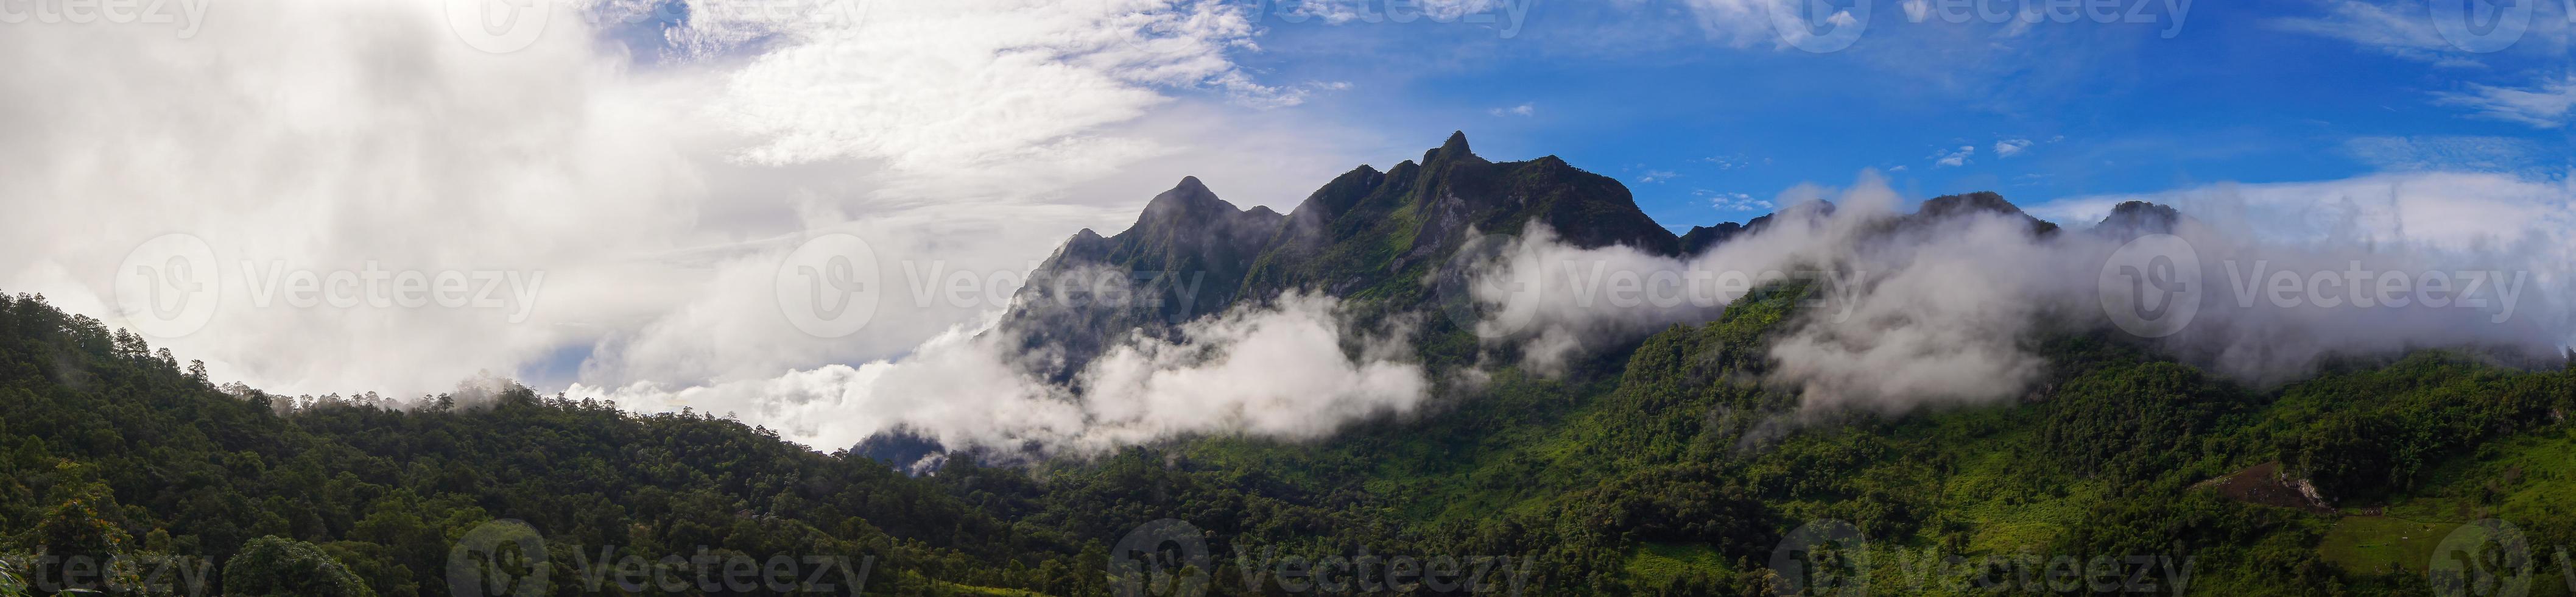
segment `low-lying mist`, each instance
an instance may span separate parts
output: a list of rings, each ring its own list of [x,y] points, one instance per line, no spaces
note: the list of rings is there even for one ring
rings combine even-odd
[[[1456,259],[1442,276],[1467,276],[1472,331],[1515,363],[1479,363],[1559,376],[1576,362],[1672,326],[1709,322],[1741,296],[1776,281],[1804,280],[1816,296],[1768,345],[1768,384],[1800,395],[1806,411],[1906,412],[1928,405],[1985,403],[2033,394],[2052,364],[2034,345],[2047,334],[2101,332],[2138,338],[2153,349],[2259,388],[2297,380],[2336,358],[2385,358],[2415,349],[2456,347],[2553,364],[2576,331],[2569,315],[2571,246],[2550,220],[2494,222],[2493,232],[2408,236],[2403,226],[2362,217],[2287,220],[2259,215],[2279,207],[2225,187],[2170,197],[2179,210],[2139,202],[2061,226],[2041,222],[1991,195],[1935,199],[1915,211],[1878,176],[1866,173],[1846,190],[1803,186],[1781,194],[1782,212],[1697,254],[1677,257],[1622,246],[1576,249],[1540,225],[1501,240],[1486,259]],[[1087,455],[1184,436],[1236,434],[1294,440],[1323,438],[1356,421],[1423,410],[1437,380],[1457,372],[1427,370],[1413,341],[1431,312],[1363,330],[1341,298],[1291,293],[1181,325],[1170,339],[1131,333],[1062,384],[1031,374],[1048,355],[992,322],[955,328],[897,359],[683,387],[646,382],[619,387],[573,385],[568,395],[615,400],[634,409],[731,413],[827,451],[896,431],[1006,459]]]
[[[952,329],[904,357],[854,367],[835,365],[770,378],[676,389],[646,383],[611,389],[573,385],[569,396],[608,399],[643,410],[674,410],[685,406],[708,412],[733,412],[776,428],[784,436],[825,450],[851,446],[872,435],[899,430],[931,439],[950,449],[983,449],[998,457],[1083,455],[1190,434],[1238,433],[1295,440],[1321,437],[1354,420],[1416,410],[1428,393],[1429,382],[1404,328],[1369,330],[1355,328],[1337,298],[1290,293],[1266,304],[1244,304],[1223,314],[1183,324],[1175,341],[1132,335],[1084,367],[1070,384],[1049,383],[1034,375],[1017,336],[992,324]]]
[[[1694,256],[1671,258],[1620,247],[1584,250],[1559,244],[1546,230],[1528,235],[1475,286],[1489,309],[1526,318],[1482,328],[1488,343],[1521,342],[1524,366],[1541,373],[1559,369],[1568,354],[1625,342],[1667,325],[1698,323],[1751,288],[1744,280],[1804,279],[1813,282],[1821,302],[1798,316],[1768,350],[1773,362],[1769,381],[1798,389],[1809,408],[1860,407],[1898,413],[1926,404],[1992,401],[2026,394],[2050,364],[2029,345],[2042,327],[2133,334],[2177,358],[2261,387],[2306,377],[2330,357],[2384,357],[2417,348],[2466,347],[2519,356],[2555,357],[2571,338],[2568,239],[2533,222],[2494,222],[2494,232],[2453,243],[2374,231],[2349,218],[2309,230],[2238,219],[2255,210],[2227,192],[2194,194],[2176,218],[2139,203],[2104,225],[2081,221],[2056,231],[2021,213],[1979,207],[1901,214],[1899,197],[1873,174],[1857,184],[1820,204],[1826,193],[1804,188],[1783,196],[1788,208],[1768,222]]]

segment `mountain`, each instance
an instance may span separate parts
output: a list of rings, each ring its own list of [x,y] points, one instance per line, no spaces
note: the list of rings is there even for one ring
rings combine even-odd
[[[1921,205],[1916,213],[1908,217],[1908,221],[1930,221],[1950,218],[1973,213],[1986,213],[2020,217],[2027,222],[2030,230],[2034,235],[2052,234],[2060,230],[2058,225],[2031,216],[1996,193],[1988,191],[1942,196],[1927,200]]]
[[[2185,217],[2172,207],[2141,201],[2132,200],[2118,204],[2106,217],[2092,229],[2095,233],[2124,238],[2132,238],[2143,235],[2172,233]]]
[[[1555,378],[1456,357],[1463,331],[1438,316],[1421,322],[1424,363],[1478,366],[1456,398],[1298,441],[1231,434],[1173,437],[1100,455],[995,466],[904,429],[825,455],[759,427],[695,412],[644,414],[514,386],[392,403],[367,396],[281,396],[212,380],[134,334],[56,309],[41,296],[0,294],[0,595],[84,594],[32,584],[83,572],[66,559],[197,562],[204,582],[189,594],[432,597],[479,591],[450,573],[485,569],[465,548],[494,528],[518,528],[558,585],[529,594],[581,594],[588,561],[633,556],[650,578],[717,578],[777,561],[840,558],[874,572],[851,595],[1101,597],[1120,594],[1282,595],[1342,582],[1356,595],[1779,595],[1807,569],[1819,536],[1865,536],[1835,561],[1872,563],[1861,581],[1874,594],[2063,594],[2118,583],[2118,592],[2206,595],[2430,595],[2450,544],[2506,520],[2525,546],[2575,544],[2576,353],[2557,369],[2509,366],[2474,349],[2428,350],[2381,360],[2346,359],[2280,387],[2251,387],[2162,355],[2154,342],[2099,330],[2038,327],[2021,340],[2047,363],[2032,399],[1948,406],[1901,415],[1805,412],[1800,388],[1765,381],[1783,365],[1772,349],[1810,315],[1820,288],[1793,278],[1756,289],[1709,319],[1662,327]],[[1521,232],[1536,221],[1587,247],[1623,244],[1666,255],[1720,246],[1779,217],[1674,237],[1642,215],[1618,184],[1548,158],[1495,164],[1473,156],[1460,136],[1416,162],[1340,175],[1289,214],[1235,208],[1192,178],[1159,195],[1118,235],[1076,234],[1045,263],[1051,273],[1193,272],[1199,286],[1146,279],[1133,285],[1156,301],[1054,306],[1009,314],[1005,328],[1080,362],[1066,346],[1157,330],[1290,290],[1331,293],[1367,312],[1423,309],[1424,281],[1469,232]],[[1935,198],[1891,227],[1938,214],[2026,214],[1991,192]],[[2139,202],[2117,207],[2094,231],[2169,230],[2187,216]],[[1407,576],[1378,591],[1357,574],[1428,574],[1447,562],[1477,573],[1478,586]],[[2556,595],[2568,562],[2534,557],[2535,595]],[[814,594],[767,585],[651,593]],[[2096,562],[2119,566],[2119,583],[2068,580]],[[1022,299],[1072,297],[1033,283]]]
[[[1259,303],[1291,291],[1367,300],[1385,313],[1418,309],[1431,298],[1422,278],[1477,234],[1526,234],[1531,223],[1547,226],[1566,243],[1581,247],[1624,245],[1667,256],[1681,253],[1681,241],[1642,212],[1627,189],[1616,180],[1576,168],[1554,156],[1516,162],[1492,162],[1474,154],[1462,131],[1416,161],[1403,161],[1384,172],[1363,165],[1332,180],[1283,217],[1264,208],[1237,210],[1193,177],[1153,199],[1133,227],[1106,238],[1085,229],[1067,241],[1031,275],[1031,280],[1098,279],[1102,272],[1141,281],[1135,303],[1101,308],[1087,304],[1084,296],[1035,283],[1022,290],[1018,304],[998,329],[1024,339],[1024,346],[1039,356],[1041,372],[1063,381],[1110,343],[1131,331],[1166,337],[1177,324],[1244,302]]]
[[[1132,330],[1161,335],[1177,324],[1222,311],[1237,302],[1244,277],[1288,218],[1264,207],[1242,210],[1221,199],[1193,176],[1152,199],[1133,225],[1114,236],[1103,237],[1087,228],[1074,234],[1031,275],[1031,282],[1020,289],[1000,328],[1015,332],[1049,375],[1061,380],[1096,355],[1109,343]]]
[[[1680,253],[1694,255],[1704,252],[1709,248],[1726,241],[1749,230],[1749,225],[1729,222],[1710,226],[1695,226],[1679,238]]]

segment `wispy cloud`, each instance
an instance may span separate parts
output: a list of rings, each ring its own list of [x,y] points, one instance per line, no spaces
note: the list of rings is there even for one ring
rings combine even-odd
[[[2382,170],[2393,171],[2455,171],[2537,173],[2551,166],[2541,159],[2546,151],[2536,142],[2525,139],[2484,136],[2421,136],[2409,137],[2379,136],[2350,139],[2343,144],[2344,152],[2357,160]]]
[[[1535,112],[1535,108],[1533,104],[1525,103],[1514,107],[1504,108],[1493,108],[1487,111],[1490,115],[1498,117],[1513,116],[1527,117],[1533,116]]]
[[[2354,0],[2344,0],[2328,4],[2324,13],[2317,16],[2274,19],[2271,24],[2279,29],[2337,39],[2400,58],[2444,66],[2475,67],[2482,65],[2443,38],[2435,28],[2428,7],[2416,2],[2377,3]]]
[[[1636,179],[1642,183],[1658,183],[1682,176],[1676,172],[1660,170],[1647,170]]]
[[[1721,170],[1733,170],[1750,168],[1756,165],[1768,165],[1772,161],[1768,158],[1757,160],[1750,159],[1740,154],[1702,158],[1698,161],[1710,164]]]
[[[1938,151],[1930,158],[1934,160],[1935,167],[1956,167],[1968,164],[1976,151],[1976,146],[1964,145],[1959,147],[1955,151],[1949,150]]]
[[[2576,72],[2554,78],[2545,78],[2532,87],[2525,88],[2492,86],[2472,83],[2466,93],[2438,93],[2437,103],[2474,109],[2479,116],[2527,124],[2541,128],[2558,128],[2569,124],[2572,109],[2576,109]]]
[[[1696,189],[1693,194],[1707,199],[1713,208],[1723,211],[1770,211],[1776,208],[1775,202],[1755,198],[1749,194],[1737,192],[1718,192],[1705,189]]]

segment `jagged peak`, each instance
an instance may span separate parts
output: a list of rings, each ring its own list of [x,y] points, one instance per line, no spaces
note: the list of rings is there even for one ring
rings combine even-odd
[[[1150,201],[1140,219],[1153,219],[1167,217],[1180,217],[1185,214],[1216,211],[1217,207],[1222,206],[1224,212],[1238,212],[1233,205],[1221,199],[1194,176],[1186,176],[1172,189],[1159,194]]]
[[[1429,165],[1445,160],[1453,161],[1464,160],[1482,161],[1482,159],[1474,154],[1463,132],[1458,131],[1448,138],[1441,147],[1426,152],[1422,160],[1423,165]]]
[[[1917,213],[1925,215],[1938,216],[1949,215],[1971,211],[1987,211],[2008,214],[2024,214],[2023,210],[2003,198],[2000,194],[1988,191],[1941,196],[1925,201]]]
[[[2173,219],[2179,217],[2179,212],[2173,207],[2141,200],[2131,200],[2119,204],[2114,207],[2106,219],[2121,217],[2151,217],[2167,219]]]
[[[2178,210],[2169,206],[2144,201],[2132,200],[2116,205],[2107,216],[2093,227],[2097,231],[2104,231],[2135,234],[2156,233],[2171,233],[2184,217]]]

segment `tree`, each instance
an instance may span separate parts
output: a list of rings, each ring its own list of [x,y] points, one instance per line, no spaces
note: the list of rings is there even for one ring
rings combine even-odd
[[[364,582],[320,548],[308,543],[271,536],[264,536],[250,541],[225,564],[222,576],[225,594],[236,597],[373,597],[374,593]]]

